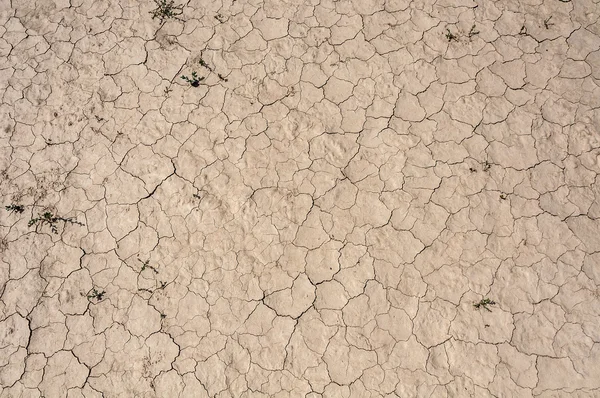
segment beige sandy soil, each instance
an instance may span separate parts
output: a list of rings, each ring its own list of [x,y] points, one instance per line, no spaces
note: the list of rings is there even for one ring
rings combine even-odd
[[[156,4],[150,0],[0,0],[0,397],[478,397],[600,397],[600,3],[593,0],[269,0],[188,0],[175,18],[152,19]],[[197,72],[198,88],[180,78]]]

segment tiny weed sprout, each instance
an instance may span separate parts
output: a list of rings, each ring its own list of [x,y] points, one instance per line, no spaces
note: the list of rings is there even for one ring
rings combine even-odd
[[[106,293],[105,291],[100,291],[95,288],[93,288],[87,295],[88,300],[93,301],[91,300],[96,300],[96,302],[97,302],[101,301]]]
[[[552,15],[550,16],[546,19],[544,21],[544,25],[546,29],[549,29],[551,25],[552,26],[555,24],[549,21],[552,19]]]
[[[202,58],[200,58],[199,63],[201,66],[207,69],[212,72],[213,70],[213,68],[208,65]]]
[[[201,81],[204,80],[204,77],[200,77],[196,74],[198,73],[194,71],[195,72],[192,72],[191,78],[187,76],[183,75],[181,77],[184,81],[188,82],[191,86],[196,87],[198,87]]]
[[[156,5],[156,9],[149,12],[152,16],[152,19],[160,19],[160,22],[163,23],[169,19],[173,19],[182,20],[178,17],[183,14],[183,5],[175,5],[173,0],[168,1],[166,0],[153,0]]]
[[[16,213],[20,214],[24,212],[25,209],[23,205],[13,204],[10,205],[6,206],[5,205],[5,209],[10,212],[12,213]]]
[[[454,41],[458,41],[458,37],[454,34],[448,29],[447,30],[447,34],[446,32],[445,36],[448,41],[449,42]]]
[[[202,58],[201,57],[198,61],[201,67],[202,67],[208,70],[210,76],[210,73],[215,73],[218,77],[220,81],[227,82],[228,80],[223,74],[215,72],[215,68],[211,66]]]
[[[483,308],[490,312],[492,311],[488,308],[488,306],[497,304],[496,303],[496,302],[487,298],[485,298],[481,300],[473,306],[477,309]]]
[[[476,26],[474,23],[471,28],[468,34],[468,37],[471,38],[474,36],[479,34],[480,33],[477,29],[476,31]]]
[[[506,193],[501,193],[500,195],[500,199],[502,200],[506,200],[508,196]]]
[[[30,219],[28,223],[28,227],[31,227],[35,225],[37,231],[39,226],[48,225],[54,234],[58,234],[58,228],[57,224],[60,222],[74,224],[84,226],[84,224],[78,221],[73,218],[67,218],[54,215],[50,212],[46,212],[37,217]]]

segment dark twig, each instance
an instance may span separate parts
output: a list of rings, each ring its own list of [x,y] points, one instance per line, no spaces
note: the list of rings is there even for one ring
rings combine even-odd
[[[491,300],[489,298],[485,298],[481,300],[473,306],[477,309],[483,308],[490,312],[493,312],[487,307],[490,305],[495,305],[496,303],[495,301]]]
[[[448,41],[449,42],[454,41],[458,41],[458,37],[454,34],[448,29],[447,28],[447,32],[445,36]]]

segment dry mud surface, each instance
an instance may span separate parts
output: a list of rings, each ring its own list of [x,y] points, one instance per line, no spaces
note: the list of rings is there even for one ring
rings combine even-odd
[[[188,0],[175,18],[152,19],[155,2],[148,0],[0,0],[0,397],[600,397],[600,3],[596,0],[320,0]],[[180,78],[194,71],[200,81],[196,88]]]

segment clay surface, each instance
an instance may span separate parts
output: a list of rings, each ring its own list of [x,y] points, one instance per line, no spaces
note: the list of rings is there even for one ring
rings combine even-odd
[[[0,0],[0,398],[303,397],[600,397],[600,2],[593,0],[179,0],[166,15],[154,0]]]

